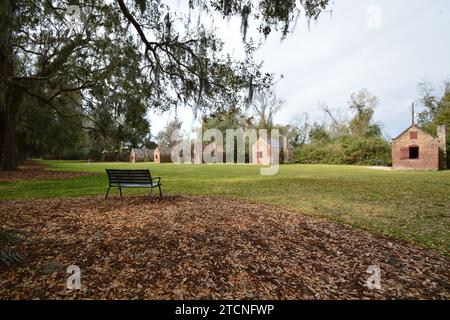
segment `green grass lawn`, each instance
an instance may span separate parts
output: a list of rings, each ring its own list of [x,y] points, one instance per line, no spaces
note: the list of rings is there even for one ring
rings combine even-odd
[[[60,180],[8,182],[0,182],[0,200],[24,198],[99,195],[106,191],[107,183],[105,168],[149,168],[154,176],[162,176],[163,194],[194,195],[216,195],[245,198],[254,201],[284,206],[308,214],[323,217],[399,238],[413,241],[426,247],[435,249],[445,254],[449,254],[450,244],[450,171],[440,172],[414,172],[380,171],[362,167],[314,165],[283,165],[276,176],[260,176],[258,166],[242,165],[185,165],[142,163],[137,164],[119,163],[93,163],[66,161],[44,161],[56,170],[95,172],[99,175],[79,177],[75,179]],[[125,189],[124,194],[141,193],[146,191]],[[119,193],[116,189],[109,194]]]

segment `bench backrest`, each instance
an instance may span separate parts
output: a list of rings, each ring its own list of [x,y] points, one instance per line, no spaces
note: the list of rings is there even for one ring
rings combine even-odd
[[[110,169],[106,169],[110,184],[130,183],[137,184],[147,184],[151,182],[152,178],[149,170],[124,170]]]

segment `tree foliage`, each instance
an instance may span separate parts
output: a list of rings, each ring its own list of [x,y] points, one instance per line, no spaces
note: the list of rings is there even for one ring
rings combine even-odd
[[[365,89],[360,91],[352,94],[348,103],[348,107],[353,116],[350,120],[346,120],[341,116],[339,111],[332,110],[324,103],[320,103],[321,110],[331,119],[331,123],[314,123],[309,132],[309,143],[296,149],[294,153],[295,162],[304,163],[335,164],[370,165],[387,165],[391,164],[391,148],[388,142],[382,136],[381,124],[373,122],[373,117],[377,103],[378,105],[378,98]]]
[[[256,118],[255,126],[260,129],[272,129],[274,125],[274,118],[277,113],[283,108],[284,101],[278,98],[274,92],[269,91],[267,92],[262,92],[258,93],[254,100],[253,107],[254,114]]]
[[[379,102],[377,97],[371,94],[366,88],[360,91],[352,94],[349,102],[348,102],[350,110],[354,112],[354,116],[350,123],[350,130],[352,135],[356,137],[366,137],[372,135],[379,136],[381,132],[375,128],[376,124],[372,123],[375,109]]]
[[[262,72],[262,64],[253,58],[255,48],[251,41],[245,41],[249,25],[254,22],[261,35],[266,36],[273,30],[279,30],[283,37],[293,29],[294,22],[301,14],[313,20],[328,6],[328,0],[284,1],[190,0],[189,6],[207,12],[220,12],[224,17],[237,16],[242,17],[242,31],[247,55],[242,61],[223,54],[223,43],[206,23],[177,15],[163,0],[120,0],[107,2],[92,0],[69,1],[61,0],[3,0],[0,5],[0,145],[2,169],[14,169],[24,157],[29,156],[27,142],[32,143],[37,153],[45,153],[45,145],[50,143],[45,134],[39,139],[31,142],[31,135],[38,130],[25,114],[30,114],[29,106],[34,106],[37,112],[50,114],[46,118],[52,122],[53,133],[70,129],[65,124],[75,125],[89,132],[89,145],[113,148],[134,145],[141,140],[144,129],[150,125],[137,120],[137,115],[143,116],[143,111],[153,108],[163,111],[181,103],[203,113],[218,112],[229,107],[247,104],[252,100],[253,90],[270,87],[273,74]],[[57,144],[50,148],[60,149]],[[79,139],[86,135],[80,132]]]
[[[182,122],[176,118],[168,123],[163,130],[158,133],[156,138],[159,148],[166,149],[174,147],[177,143],[181,142],[183,138],[183,134],[181,130]]]
[[[419,102],[422,107],[422,111],[419,114],[418,119],[418,123],[421,127],[432,135],[436,135],[437,130],[437,126],[444,125],[446,126],[446,134],[447,154],[450,154],[450,82],[445,82],[442,96],[440,97],[436,94],[435,89],[429,82],[423,82],[419,84],[421,91],[421,95]],[[448,164],[450,165],[450,157],[447,157]]]
[[[276,126],[279,130],[280,134],[287,138],[288,142],[291,147],[300,147],[306,144],[308,140],[311,127],[308,114],[306,112],[301,114],[295,115],[290,122],[290,123],[284,126]]]

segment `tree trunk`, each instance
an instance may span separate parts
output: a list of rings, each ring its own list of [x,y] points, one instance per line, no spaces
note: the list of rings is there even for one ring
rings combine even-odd
[[[8,105],[4,110],[0,111],[0,124],[1,130],[0,134],[1,148],[1,170],[13,170],[17,168],[18,164],[17,136],[16,131],[16,112]]]
[[[23,102],[23,91],[12,88],[9,83],[9,79],[14,73],[14,67],[12,55],[12,49],[10,41],[10,29],[13,12],[13,8],[10,1],[1,1],[0,8],[0,168],[3,170],[12,170],[16,169],[19,163],[17,144],[17,125],[20,107]]]
[[[5,99],[6,100],[0,111],[0,143],[1,157],[0,161],[2,170],[15,170],[20,163],[19,151],[18,148],[17,125],[19,121],[20,110],[23,103],[23,92],[19,89],[10,88],[7,93]]]

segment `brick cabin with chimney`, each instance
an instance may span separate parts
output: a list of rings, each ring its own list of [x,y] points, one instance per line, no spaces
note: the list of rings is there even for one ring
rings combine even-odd
[[[437,138],[415,125],[413,120],[413,124],[403,132],[396,138],[392,140],[392,155],[393,169],[402,170],[443,170],[447,168],[446,139],[446,126],[438,126],[437,131]]]
[[[287,164],[293,162],[293,150],[289,147],[287,137],[280,137],[279,141],[270,139],[266,140],[260,136],[252,147],[253,159],[253,164],[258,165],[270,165],[272,162],[272,149],[278,149],[279,153],[278,160],[280,164]]]

